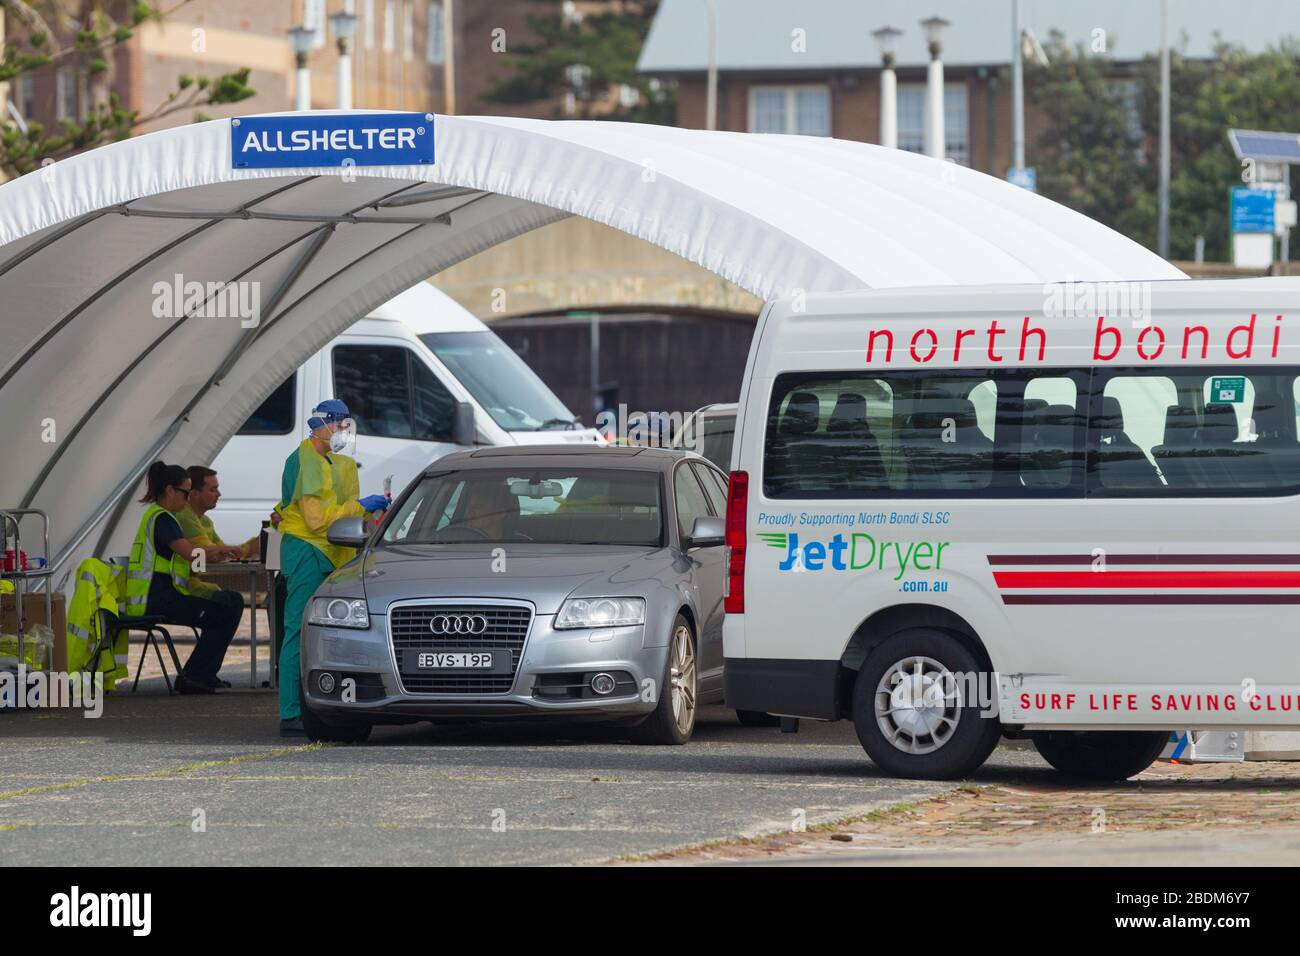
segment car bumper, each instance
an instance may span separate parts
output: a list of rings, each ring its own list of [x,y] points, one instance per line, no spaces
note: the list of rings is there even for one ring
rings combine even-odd
[[[600,718],[613,719],[642,716],[654,711],[657,688],[665,671],[668,647],[644,647],[644,626],[558,630],[552,627],[554,615],[534,615],[509,692],[500,693],[428,693],[407,691],[400,678],[385,616],[374,615],[368,630],[303,625],[301,653],[303,693],[311,709],[324,719],[383,719],[506,717]],[[618,688],[607,696],[596,696],[588,689],[579,697],[555,697],[559,687],[569,694],[582,690],[579,681],[598,672],[617,675]],[[318,677],[329,672],[336,684],[331,694],[323,693]],[[353,699],[345,700],[340,688],[348,677],[354,678]]]

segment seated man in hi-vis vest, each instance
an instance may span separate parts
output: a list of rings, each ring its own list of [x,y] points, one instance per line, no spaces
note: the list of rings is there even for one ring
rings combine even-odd
[[[217,674],[242,616],[243,605],[203,598],[192,592],[190,578],[191,562],[202,548],[186,539],[175,516],[185,505],[192,486],[185,468],[154,461],[147,472],[147,490],[141,502],[147,504],[132,547],[127,572],[125,612],[128,616],[158,615],[171,622],[194,627],[200,635],[197,644],[174,684],[179,694],[212,694],[223,683]],[[226,549],[205,552],[205,559],[214,563],[226,560]]]

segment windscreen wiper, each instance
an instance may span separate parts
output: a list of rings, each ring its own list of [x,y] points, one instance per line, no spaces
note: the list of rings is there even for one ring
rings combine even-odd
[[[574,430],[578,423],[576,418],[572,419],[567,419],[559,417],[555,417],[542,422],[535,430],[539,431],[547,429],[554,425],[563,425],[566,430]]]

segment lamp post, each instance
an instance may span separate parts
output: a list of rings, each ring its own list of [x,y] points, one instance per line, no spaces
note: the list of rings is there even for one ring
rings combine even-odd
[[[356,15],[346,10],[329,15],[329,19],[331,30],[336,39],[337,53],[337,107],[341,110],[352,110],[352,96],[351,41],[354,35],[357,21]]]
[[[873,32],[882,60],[882,70],[880,80],[880,132],[879,141],[882,146],[897,148],[897,86],[894,68],[896,43],[901,31],[893,27],[885,26]]]
[[[308,64],[308,56],[312,48],[315,36],[315,30],[299,25],[288,29],[296,64],[295,93],[295,109],[299,111],[307,111],[311,109],[310,70]]]
[[[1025,158],[1024,135],[1023,41],[1021,29],[1021,0],[1012,0],[1012,53],[1013,57],[1012,70],[1013,87],[1012,91],[1013,149],[1013,168],[1018,172],[1024,169]]]
[[[945,158],[944,107],[944,74],[941,55],[943,33],[951,23],[941,17],[933,16],[920,22],[931,55],[927,75],[927,97],[925,135],[925,153],[933,158],[940,159]]]
[[[717,97],[718,93],[716,0],[705,0],[707,31],[706,107],[705,129],[710,130],[717,130]]]

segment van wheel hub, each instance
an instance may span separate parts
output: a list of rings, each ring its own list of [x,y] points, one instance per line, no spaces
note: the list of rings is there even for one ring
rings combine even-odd
[[[962,702],[955,676],[942,664],[930,657],[907,657],[897,662],[882,675],[875,693],[875,714],[880,731],[895,748],[910,754],[922,754],[936,751],[950,739],[960,719]]]

